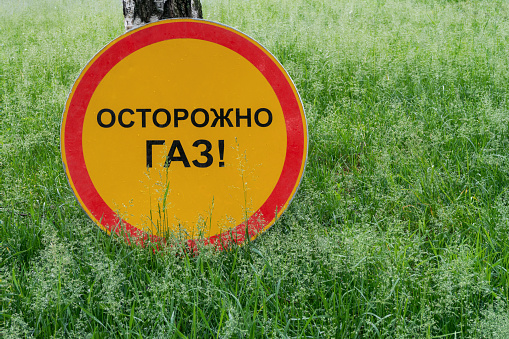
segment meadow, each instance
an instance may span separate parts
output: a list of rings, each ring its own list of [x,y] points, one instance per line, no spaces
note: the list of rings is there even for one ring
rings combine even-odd
[[[95,53],[124,31],[121,0],[1,0],[0,5],[0,338],[152,338],[509,338],[509,2],[500,0],[333,0],[202,0],[204,17],[237,28],[260,42],[278,58],[295,82],[305,106],[311,142],[305,176],[291,206],[270,230],[243,246],[219,253],[208,247],[191,256],[176,245],[155,253],[148,247],[130,246],[98,229],[80,208],[66,179],[60,155],[60,124],[66,98],[78,74]]]

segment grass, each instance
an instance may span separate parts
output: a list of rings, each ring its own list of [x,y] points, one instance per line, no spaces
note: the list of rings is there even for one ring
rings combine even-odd
[[[509,190],[509,64],[509,4],[505,1],[385,0],[374,1],[262,0],[203,0],[205,18],[233,26],[258,40],[280,60],[294,80],[304,102],[309,123],[310,143],[308,166],[298,194],[281,220],[254,242],[221,254],[205,248],[195,257],[173,248],[155,254],[150,248],[130,247],[100,231],[83,213],[70,190],[60,161],[59,138],[60,120],[67,95],[80,70],[101,47],[124,31],[120,1],[41,0],[37,2],[2,0],[0,10],[0,338],[45,337],[107,338],[111,337],[238,338],[248,337],[377,338],[507,338],[509,334]]]

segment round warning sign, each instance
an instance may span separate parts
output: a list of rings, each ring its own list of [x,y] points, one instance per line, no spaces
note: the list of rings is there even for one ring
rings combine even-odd
[[[62,158],[70,184],[79,202],[91,219],[107,232],[125,231],[132,237],[151,236],[159,239],[178,234],[192,243],[199,239],[215,244],[245,241],[247,236],[252,239],[272,225],[288,206],[302,178],[307,156],[307,128],[303,107],[296,89],[283,67],[266,49],[249,37],[227,26],[202,20],[177,19],[160,21],[131,31],[114,40],[98,53],[86,66],[75,83],[69,96],[63,117],[61,133]]]

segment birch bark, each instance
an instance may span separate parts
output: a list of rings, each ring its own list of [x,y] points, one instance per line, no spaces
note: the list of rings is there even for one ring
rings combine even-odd
[[[162,19],[186,17],[191,18],[203,18],[202,12],[202,8],[200,0],[123,0],[123,5],[124,21],[126,31],[148,23],[154,22]]]

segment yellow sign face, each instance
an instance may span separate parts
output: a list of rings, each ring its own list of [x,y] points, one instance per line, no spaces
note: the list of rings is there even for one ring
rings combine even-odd
[[[108,232],[124,227],[133,237],[145,234],[163,238],[175,233],[185,236],[191,243],[200,238],[212,243],[244,242],[246,234],[252,238],[269,227],[286,208],[301,180],[307,154],[307,131],[303,109],[295,87],[281,65],[256,42],[231,28],[201,20],[169,20],[148,25],[125,34],[108,45],[89,63],[77,80],[66,106],[62,126],[62,155],[71,186],[84,209],[95,222]]]

